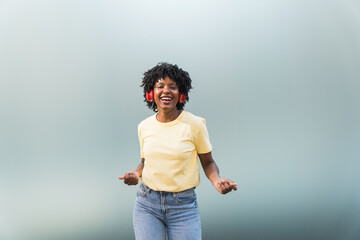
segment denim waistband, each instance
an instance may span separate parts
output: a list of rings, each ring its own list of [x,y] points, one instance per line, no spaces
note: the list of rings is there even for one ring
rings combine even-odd
[[[161,191],[157,191],[150,188],[141,182],[140,184],[140,188],[141,187],[148,193],[155,192],[161,194],[171,194],[176,195],[180,193],[189,192],[194,191],[196,187],[195,187],[185,190],[177,192],[173,192]]]

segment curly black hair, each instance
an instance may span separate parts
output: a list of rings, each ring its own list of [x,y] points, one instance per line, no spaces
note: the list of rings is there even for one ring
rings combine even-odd
[[[148,107],[154,111],[154,112],[158,112],[155,102],[156,101],[150,102],[146,100],[146,92],[149,92],[154,89],[154,85],[159,79],[168,77],[176,83],[179,88],[179,92],[183,93],[186,97],[186,101],[190,100],[189,99],[188,94],[192,88],[191,83],[191,79],[188,73],[180,68],[176,65],[171,64],[164,62],[160,62],[154,67],[145,72],[142,80],[142,84],[140,85],[143,89],[144,102],[146,102]],[[186,102],[182,103],[178,102],[176,106],[178,110],[183,110],[184,106]]]

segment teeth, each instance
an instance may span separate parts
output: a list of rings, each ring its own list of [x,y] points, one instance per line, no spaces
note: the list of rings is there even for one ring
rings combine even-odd
[[[171,101],[171,98],[161,98],[161,100]]]

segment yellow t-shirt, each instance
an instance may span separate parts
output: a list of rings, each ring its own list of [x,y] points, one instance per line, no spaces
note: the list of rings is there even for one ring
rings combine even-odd
[[[174,121],[163,123],[158,121],[154,115],[142,121],[138,126],[138,131],[141,150],[141,157],[145,159],[144,166],[142,173],[142,182],[151,189],[158,191],[178,192],[200,185],[199,162],[196,155],[210,152],[212,148],[209,138],[205,120],[186,111],[182,111],[180,115]]]

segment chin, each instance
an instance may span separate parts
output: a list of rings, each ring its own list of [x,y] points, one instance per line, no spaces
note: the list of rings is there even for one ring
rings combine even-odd
[[[160,110],[161,109],[166,110],[176,110],[177,109],[176,106],[177,105],[173,106],[161,106]]]

